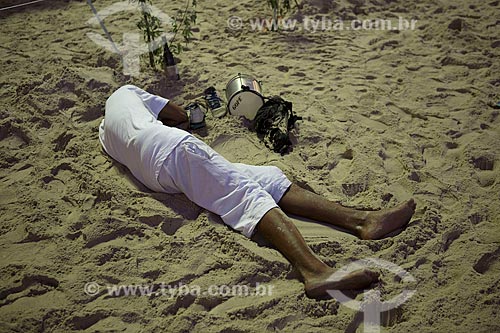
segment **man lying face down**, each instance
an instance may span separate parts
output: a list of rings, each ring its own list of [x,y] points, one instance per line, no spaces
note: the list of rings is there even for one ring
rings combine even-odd
[[[319,259],[306,243],[299,231],[285,213],[293,214],[343,228],[366,240],[382,238],[389,233],[406,225],[414,213],[416,205],[412,199],[392,209],[376,211],[365,211],[344,207],[293,184],[276,166],[256,166],[229,162],[203,142],[181,128],[187,128],[189,123],[186,111],[165,98],[151,94],[133,85],[127,85],[120,88],[109,97],[106,103],[105,119],[100,123],[99,138],[104,149],[112,158],[126,166],[139,181],[153,191],[168,193],[183,193],[196,204],[220,216],[225,223],[249,238],[255,233],[261,234],[286,257],[302,276],[307,296],[314,298],[324,297],[328,289],[363,289],[378,280],[378,273],[365,269],[355,271],[336,281],[328,279],[335,271]]]

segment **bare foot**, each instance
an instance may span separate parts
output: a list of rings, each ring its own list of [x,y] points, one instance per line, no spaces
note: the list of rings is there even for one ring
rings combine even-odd
[[[306,280],[305,287],[306,295],[311,298],[318,298],[326,296],[328,290],[351,290],[362,289],[369,286],[374,282],[378,281],[378,273],[365,269],[361,269],[356,271],[355,271],[348,274],[340,280],[336,280],[330,279],[334,272],[334,271],[327,272],[319,276]]]
[[[412,198],[406,202],[394,208],[380,211],[369,212],[366,218],[366,222],[360,228],[360,238],[367,240],[379,239],[391,232],[405,226],[410,220],[415,211],[416,204]]]

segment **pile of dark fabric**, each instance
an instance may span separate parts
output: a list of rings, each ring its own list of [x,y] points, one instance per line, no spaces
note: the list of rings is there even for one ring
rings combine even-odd
[[[283,155],[291,151],[292,145],[290,138],[290,132],[295,126],[296,121],[303,118],[295,116],[292,109],[292,103],[283,99],[278,96],[274,96],[267,99],[263,106],[259,109],[254,119],[254,128],[267,147],[277,153]]]

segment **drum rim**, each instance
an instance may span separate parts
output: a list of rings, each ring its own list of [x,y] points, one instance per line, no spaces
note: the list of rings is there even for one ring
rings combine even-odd
[[[229,86],[235,79],[240,78],[244,76],[250,78],[257,83],[260,90],[262,90],[262,87],[260,83],[256,78],[249,74],[245,74],[239,73],[238,74],[234,76],[230,79],[226,85],[226,90],[227,90]]]
[[[237,74],[230,79],[229,81],[231,81],[236,78],[239,77],[244,77],[242,76],[248,77],[250,77],[254,79],[256,78],[251,75],[252,74],[239,73]]]

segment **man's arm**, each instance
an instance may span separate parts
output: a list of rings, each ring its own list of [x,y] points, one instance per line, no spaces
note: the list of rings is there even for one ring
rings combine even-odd
[[[170,101],[163,107],[158,116],[158,120],[162,121],[165,125],[173,127],[178,127],[182,129],[189,129],[189,120],[187,112],[181,107],[177,105]]]

